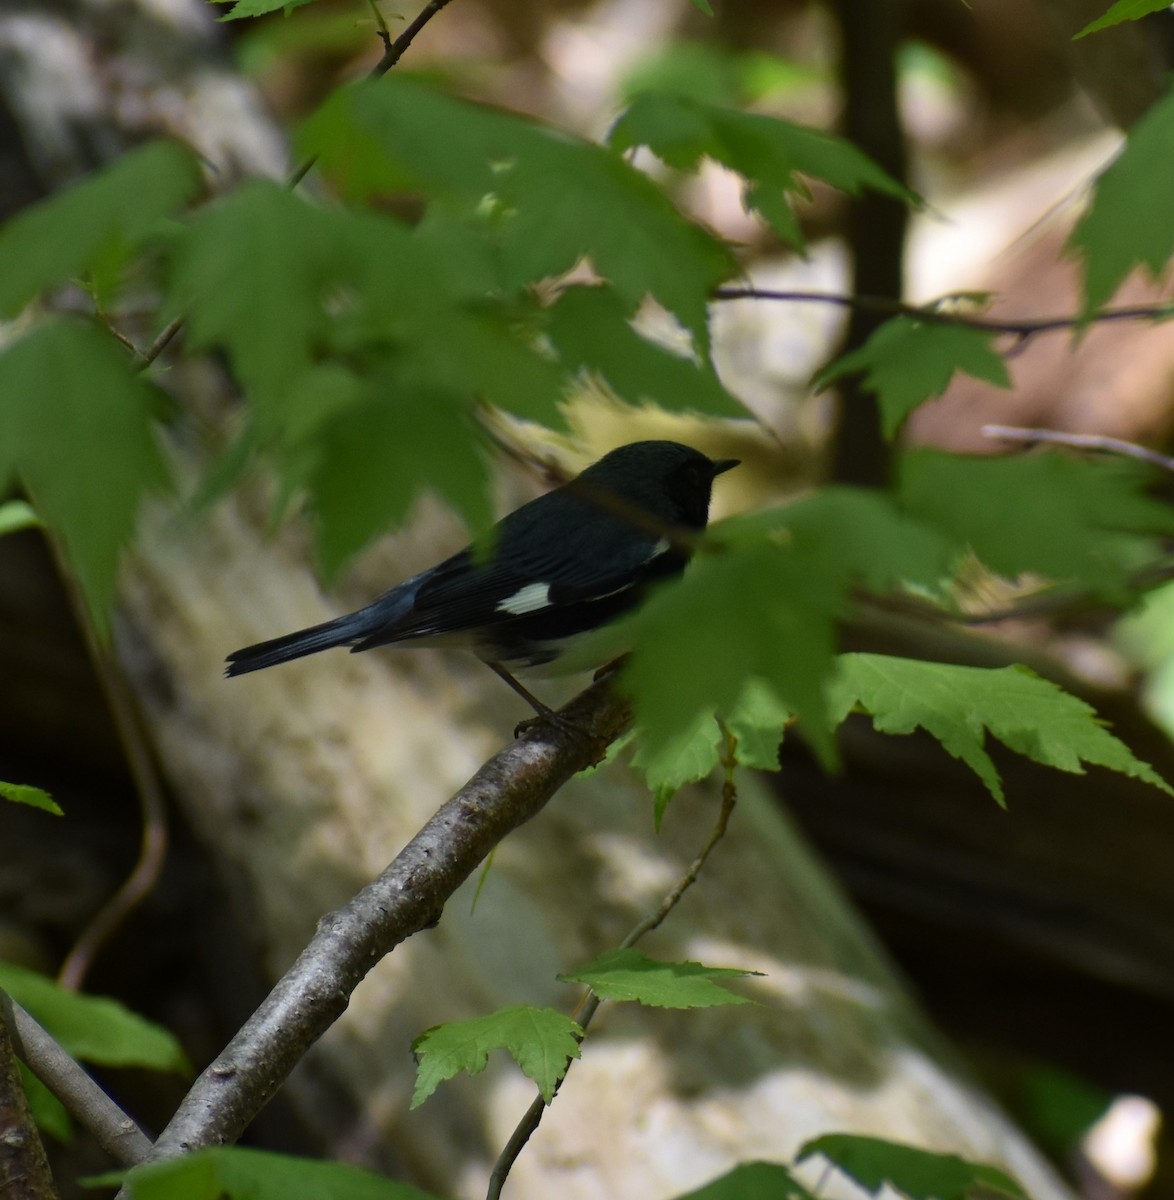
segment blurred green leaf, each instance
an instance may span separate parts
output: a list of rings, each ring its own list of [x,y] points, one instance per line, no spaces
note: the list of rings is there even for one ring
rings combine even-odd
[[[901,315],[883,323],[861,347],[833,361],[814,381],[818,391],[843,376],[862,374],[864,386],[878,397],[885,437],[893,438],[910,412],[927,400],[942,394],[958,371],[1006,388],[1011,386],[1005,362],[994,346],[995,335],[987,331],[949,323],[920,321]]]
[[[15,476],[20,479],[46,524],[59,536],[100,636],[107,633],[119,554],[133,530],[140,503],[149,490],[163,487],[167,479],[152,427],[151,412],[158,395],[137,371],[131,358],[113,338],[80,321],[59,318],[42,323],[0,352],[0,488]]]
[[[886,1185],[915,1200],[965,1200],[975,1192],[993,1190],[1019,1200],[1029,1199],[1017,1181],[1000,1169],[968,1161],[955,1155],[938,1153],[880,1139],[846,1134],[828,1134],[804,1143],[796,1157],[797,1164],[816,1154],[821,1155],[875,1196]]]
[[[805,1187],[783,1165],[767,1162],[741,1163],[726,1174],[696,1190],[681,1195],[675,1200],[817,1200],[816,1196]]]
[[[475,533],[486,530],[491,523],[486,462],[479,451],[479,439],[471,421],[466,398],[390,370],[372,380],[365,399],[323,426],[316,441],[306,482],[319,523],[317,545],[324,575],[331,579],[348,559],[382,531],[403,520],[416,500],[429,491],[446,498],[467,520]]]
[[[610,289],[602,287],[573,287],[566,289],[548,312],[547,334],[570,371],[588,370],[599,374],[618,395],[629,402],[652,401],[671,411],[691,410],[718,415],[745,416],[745,409],[726,391],[711,366],[698,364],[645,338],[632,327],[625,303]]]
[[[196,194],[202,181],[194,155],[172,142],[153,142],[129,152],[91,176],[20,212],[0,228],[0,315],[13,315],[40,291],[95,270],[101,275],[104,291],[126,262],[156,230],[160,218],[178,210]]]
[[[40,526],[40,521],[35,511],[26,502],[17,500],[0,503],[0,536]]]
[[[313,3],[315,0],[213,0],[213,3],[224,4],[233,4],[233,9],[218,18],[221,22],[261,16],[280,11],[289,12],[300,7]]]
[[[365,84],[338,91],[304,126],[299,144],[305,153],[319,155],[320,167],[354,197],[395,188],[420,188],[432,196],[476,205],[495,197],[503,285],[510,290],[565,273],[586,257],[608,281],[631,314],[651,294],[688,329],[702,358],[708,355],[707,300],[710,289],[735,269],[727,249],[699,227],[683,219],[659,188],[612,151],[518,117],[451,99],[406,78],[386,76],[375,85]]]
[[[620,152],[644,145],[668,165],[683,170],[693,171],[706,156],[742,175],[745,180],[744,203],[770,223],[781,238],[801,250],[804,240],[787,198],[792,195],[807,196],[807,188],[800,176],[815,178],[855,195],[868,188],[914,203],[917,198],[848,141],[776,118],[722,107],[680,94],[647,93],[636,96],[610,132],[609,143]]]
[[[315,1160],[238,1147],[217,1147],[197,1150],[176,1158],[143,1164],[125,1172],[115,1172],[83,1180],[86,1187],[113,1186],[125,1182],[131,1200],[290,1200],[295,1197],[312,1197],[316,1200],[437,1200],[434,1195],[348,1164]]]
[[[1136,20],[1153,13],[1170,8],[1169,0],[1118,0],[1100,17],[1089,23],[1076,34],[1073,40],[1077,40],[1092,33],[1128,20]]]
[[[13,964],[0,963],[0,987],[27,1010],[73,1056],[88,1062],[111,1066],[137,1066],[156,1070],[190,1073],[191,1068],[178,1042],[168,1031],[130,1011],[113,999],[76,993],[62,988],[47,977]]]
[[[1127,459],[1078,459],[1056,452],[1010,456],[965,456],[920,450],[903,454],[898,467],[898,497],[904,510],[927,526],[936,528],[960,546],[969,546],[989,569],[1013,578],[1027,571],[1056,580],[1071,580],[1110,600],[1128,595],[1128,575],[1153,555],[1155,536],[1174,533],[1174,509],[1144,491],[1154,477],[1153,468]]]
[[[1174,253],[1174,172],[1167,168],[1174,159],[1174,87],[1160,100],[1151,106],[1129,131],[1125,146],[1095,182],[1091,204],[1073,231],[1068,244],[1083,258],[1083,289],[1085,310],[1090,313],[1105,303],[1135,267],[1144,266],[1157,279]]]
[[[74,1129],[73,1122],[64,1106],[23,1063],[18,1062],[21,1079],[32,1117],[38,1129],[51,1135],[64,1145],[73,1141]]]

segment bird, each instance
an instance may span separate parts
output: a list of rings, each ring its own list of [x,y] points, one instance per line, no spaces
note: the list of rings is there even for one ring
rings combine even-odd
[[[712,459],[690,446],[667,440],[647,440],[616,447],[570,481],[509,513],[495,526],[484,543],[474,544],[389,589],[365,607],[331,620],[235,651],[227,656],[226,676],[235,677],[340,646],[356,653],[384,645],[469,647],[546,721],[558,717],[515,678],[512,670],[553,664],[577,640],[635,608],[652,584],[678,576],[686,567],[696,535],[707,527],[713,480],[740,463],[737,459]]]

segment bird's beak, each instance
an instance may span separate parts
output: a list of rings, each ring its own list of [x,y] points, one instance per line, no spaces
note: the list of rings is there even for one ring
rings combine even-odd
[[[734,459],[715,460],[712,464],[712,477],[715,477],[739,465],[742,460]]]

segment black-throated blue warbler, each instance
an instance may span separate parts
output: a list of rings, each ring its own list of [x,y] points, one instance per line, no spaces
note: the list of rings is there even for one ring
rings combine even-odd
[[[681,573],[690,554],[689,536],[706,527],[713,479],[738,464],[738,459],[713,460],[683,443],[657,440],[631,443],[611,451],[568,483],[516,509],[496,525],[486,554],[471,546],[401,583],[354,613],[229,654],[226,675],[237,676],[341,645],[357,652],[386,644],[468,646],[545,718],[553,714],[514,679],[508,668],[551,664],[575,638],[601,627],[634,607],[650,585]]]

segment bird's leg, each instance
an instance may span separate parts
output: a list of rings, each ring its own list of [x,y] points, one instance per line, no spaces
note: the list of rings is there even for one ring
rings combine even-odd
[[[537,716],[519,723],[515,728],[515,737],[519,737],[537,724],[548,723],[578,737],[595,737],[593,733],[561,715],[538,699],[499,663],[487,661],[486,665],[504,682],[533,708]]]

